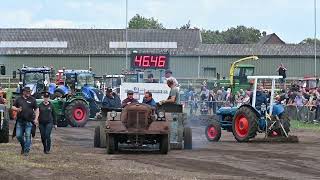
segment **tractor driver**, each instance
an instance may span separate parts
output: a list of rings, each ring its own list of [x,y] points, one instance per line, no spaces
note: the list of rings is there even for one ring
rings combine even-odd
[[[169,103],[180,104],[180,99],[179,90],[176,86],[175,83],[175,79],[173,78],[168,78],[167,80],[167,84],[170,88],[171,89],[169,95],[168,99],[167,100],[163,100],[158,103],[161,105],[165,103]]]
[[[127,93],[127,98],[122,101],[122,105],[121,105],[123,109],[126,105],[133,103],[138,103],[138,102],[135,98],[134,100],[133,94],[135,93],[131,90],[128,90]]]
[[[103,100],[102,105],[105,108],[121,108],[121,101],[119,97],[116,93],[113,92],[111,88],[107,88],[106,91],[106,95]]]
[[[259,85],[256,92],[256,98],[255,107],[258,109],[260,109],[261,105],[263,104],[267,105],[267,96],[264,92],[264,87],[261,85]],[[250,103],[252,103],[253,93],[252,93],[250,97]]]

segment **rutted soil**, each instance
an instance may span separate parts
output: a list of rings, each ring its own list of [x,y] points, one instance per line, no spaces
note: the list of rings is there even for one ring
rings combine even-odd
[[[106,154],[105,149],[93,148],[93,131],[98,122],[89,122],[85,128],[63,128],[53,131],[53,144],[52,153],[48,155],[42,154],[42,147],[39,133],[33,141],[33,146],[29,157],[21,156],[18,142],[13,140],[8,144],[0,144],[0,179],[116,179],[320,179],[320,133],[311,131],[301,130],[292,130],[292,134],[299,136],[299,143],[237,143],[234,139],[231,133],[223,131],[221,141],[213,143],[207,141],[204,134],[204,127],[200,126],[193,127],[193,150],[171,150],[167,156],[152,152],[131,152],[121,151],[120,153],[113,155]]]

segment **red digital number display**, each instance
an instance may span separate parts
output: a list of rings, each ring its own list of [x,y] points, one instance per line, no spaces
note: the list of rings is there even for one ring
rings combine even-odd
[[[169,61],[169,57],[167,54],[163,55],[159,55],[141,54],[135,54],[132,56],[132,60],[131,64],[133,68],[145,68],[143,69],[149,68],[164,69],[168,69]]]

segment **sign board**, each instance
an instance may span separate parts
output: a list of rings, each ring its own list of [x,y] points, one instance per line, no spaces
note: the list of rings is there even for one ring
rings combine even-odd
[[[146,91],[150,91],[152,93],[154,101],[158,102],[162,100],[166,100],[167,99],[169,95],[170,89],[166,84],[162,83],[122,83],[120,86],[120,98],[122,102],[126,97],[127,99],[127,91],[130,90],[134,91],[134,98],[138,100],[140,102],[142,102],[144,95],[144,94]]]
[[[132,54],[131,63],[131,67],[133,68],[152,69],[168,69],[169,67],[169,54],[144,54],[134,53]]]

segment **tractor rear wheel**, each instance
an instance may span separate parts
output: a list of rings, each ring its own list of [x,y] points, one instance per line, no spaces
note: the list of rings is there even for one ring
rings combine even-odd
[[[211,142],[216,142],[220,140],[221,136],[221,127],[219,122],[217,121],[213,121],[208,125],[206,126],[205,133],[207,140]]]
[[[248,142],[250,138],[254,138],[256,136],[258,128],[257,121],[258,118],[254,111],[249,107],[247,107],[243,106],[245,107],[240,107],[237,111],[234,117],[232,124],[232,128],[233,134],[235,138],[238,142]]]
[[[0,143],[8,143],[9,141],[9,119],[5,118],[4,119],[2,126],[0,130]]]
[[[287,113],[283,113],[279,118],[280,118],[280,122],[282,123],[283,127],[287,134],[287,136],[290,131],[290,121],[289,117]],[[272,131],[274,131],[280,136],[286,137],[285,136],[285,134],[282,129],[279,123],[278,124],[276,127],[277,128]]]
[[[192,149],[192,129],[189,127],[185,127],[184,130],[184,149]]]
[[[89,118],[89,108],[87,104],[82,100],[74,100],[66,107],[65,114],[66,119],[72,127],[84,127],[87,122]]]

